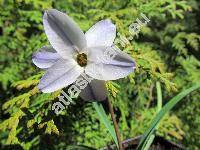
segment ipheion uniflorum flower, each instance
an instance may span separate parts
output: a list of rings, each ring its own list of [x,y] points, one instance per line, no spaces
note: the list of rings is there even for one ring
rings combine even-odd
[[[60,89],[66,87],[76,81],[83,73],[90,77],[95,78],[87,86],[86,88],[82,90],[80,95],[84,100],[91,100],[91,97],[94,97],[94,101],[99,100],[103,100],[107,97],[106,92],[105,81],[114,80],[125,77],[129,74],[134,71],[135,65],[134,61],[129,55],[118,49],[115,52],[116,54],[114,58],[109,61],[105,61],[104,56],[106,51],[112,48],[114,40],[116,36],[116,26],[108,19],[99,21],[94,25],[84,34],[77,24],[67,15],[59,11],[54,9],[49,10],[45,11],[43,18],[44,29],[51,46],[45,46],[40,49],[35,53],[33,55],[33,63],[40,68],[47,70],[40,81],[38,87],[42,92],[47,93],[53,92]]]

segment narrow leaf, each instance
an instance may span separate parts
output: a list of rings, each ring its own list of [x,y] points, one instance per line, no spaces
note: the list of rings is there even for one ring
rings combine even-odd
[[[116,145],[118,146],[118,144],[116,134],[113,126],[112,126],[111,122],[108,118],[106,114],[102,105],[97,103],[98,102],[93,102],[93,105],[99,116],[101,121],[102,121],[112,137]]]
[[[150,128],[146,131],[141,140],[139,144],[137,149],[144,149],[145,146],[150,137],[154,132],[156,128],[157,125],[166,113],[171,109],[183,98],[193,91],[199,88],[200,86],[200,84],[197,84],[186,90],[185,90],[174,97],[166,104],[156,116],[153,120],[150,126]]]
[[[160,82],[156,82],[157,97],[157,113],[159,113],[162,108],[162,94]],[[147,141],[146,139],[147,143],[145,145],[144,150],[149,150],[150,147],[153,142],[156,135],[156,132],[154,132],[151,134],[151,137],[150,135]],[[157,124],[155,128],[156,130],[155,131],[157,130],[159,124]]]

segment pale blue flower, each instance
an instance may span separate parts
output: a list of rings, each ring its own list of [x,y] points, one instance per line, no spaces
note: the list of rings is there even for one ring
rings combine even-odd
[[[94,79],[81,93],[83,99],[88,100],[94,99],[97,100],[102,100],[106,98],[106,94],[105,81],[110,80],[114,80],[125,77],[130,73],[134,71],[135,65],[134,60],[128,55],[122,51],[116,50],[116,55],[111,61],[106,61],[100,56],[104,56],[105,51],[110,48],[113,44],[114,40],[116,36],[116,28],[114,24],[109,20],[102,20],[98,22],[94,25],[84,34],[77,24],[70,17],[63,13],[55,9],[51,9],[46,11],[43,17],[43,23],[45,32],[51,45],[52,46],[44,46],[33,55],[33,63],[40,68],[45,69],[46,72],[40,81],[38,87],[42,92],[47,93],[53,92],[57,90],[61,89],[73,83],[83,72]]]

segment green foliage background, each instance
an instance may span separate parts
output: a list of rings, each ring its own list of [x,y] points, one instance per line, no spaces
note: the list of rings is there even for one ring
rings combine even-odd
[[[102,19],[110,18],[117,26],[117,30],[121,36],[129,36],[129,32],[128,28],[130,24],[140,17],[140,13],[144,13],[151,20],[148,25],[142,28],[138,36],[136,36],[123,50],[131,55],[137,61],[137,67],[135,73],[124,79],[107,83],[110,97],[112,99],[119,124],[124,139],[130,138],[144,133],[156,112],[156,92],[155,85],[156,81],[160,81],[162,85],[163,98],[165,103],[178,92],[189,87],[195,83],[200,82],[200,44],[200,22],[199,18],[200,8],[200,1],[196,0],[99,0],[47,0],[0,0],[0,149],[12,146],[17,150],[17,145],[26,149],[66,149],[67,146],[80,144],[98,148],[114,142],[104,126],[99,120],[98,116],[91,104],[79,99],[75,100],[77,104],[69,106],[60,116],[55,116],[51,109],[52,103],[57,100],[60,91],[49,94],[44,94],[39,92],[37,88],[39,80],[43,73],[34,65],[31,60],[33,52],[43,46],[49,44],[43,30],[42,17],[44,10],[51,8],[55,8],[61,11],[66,12],[73,17],[83,30],[87,31],[93,24]],[[159,126],[157,134],[169,139],[183,144],[190,149],[200,149],[200,100],[199,90],[182,100],[172,112],[168,113]]]

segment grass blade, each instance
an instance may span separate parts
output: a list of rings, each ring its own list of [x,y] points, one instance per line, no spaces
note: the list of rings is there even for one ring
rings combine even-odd
[[[152,134],[153,134],[155,130],[157,125],[159,122],[167,112],[171,109],[184,97],[193,91],[199,88],[200,88],[200,84],[197,84],[186,90],[185,90],[174,97],[163,107],[153,120],[151,124],[149,129],[146,131],[141,140],[138,146],[138,149],[141,150],[139,149],[144,149],[147,142],[150,138]]]
[[[162,94],[160,82],[156,82],[157,96],[157,112],[161,112],[160,111],[162,108]]]
[[[162,94],[160,82],[156,82],[157,97],[157,113],[159,113],[162,108]],[[146,144],[145,145],[144,150],[148,150],[153,142],[156,135],[156,132],[153,132],[149,137],[149,139],[148,139]],[[155,128],[156,130],[158,127],[158,123]]]
[[[102,121],[112,137],[116,145],[118,146],[118,144],[116,134],[113,126],[112,126],[111,122],[108,118],[106,114],[102,105],[97,103],[98,102],[93,102],[93,105],[99,116],[101,121]]]

